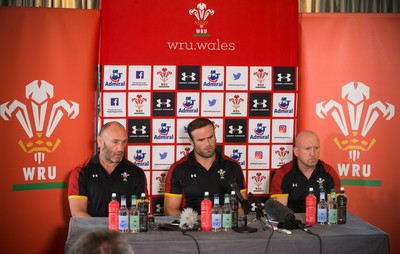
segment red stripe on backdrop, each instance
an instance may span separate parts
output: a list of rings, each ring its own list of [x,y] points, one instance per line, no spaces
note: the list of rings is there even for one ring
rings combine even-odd
[[[400,96],[397,79],[400,67],[400,14],[302,14],[300,18],[300,50],[301,54],[299,68],[300,75],[299,106],[299,130],[310,129],[317,131],[321,139],[321,158],[337,170],[349,198],[349,211],[389,233],[392,253],[400,253],[400,243],[395,240],[400,238],[400,229],[394,221],[400,212],[400,203],[395,201],[400,199],[398,182],[400,178],[399,163],[396,146],[400,141],[398,133],[399,119],[397,110],[400,106],[398,98]]]
[[[67,181],[70,171],[93,154],[94,111],[97,69],[100,15],[98,11],[38,8],[20,8],[0,7],[0,66],[0,76],[4,78],[0,86],[0,131],[3,135],[0,151],[3,157],[1,171],[0,189],[3,204],[0,213],[2,219],[2,234],[0,248],[0,253],[63,253],[66,239],[70,214],[67,198]]]

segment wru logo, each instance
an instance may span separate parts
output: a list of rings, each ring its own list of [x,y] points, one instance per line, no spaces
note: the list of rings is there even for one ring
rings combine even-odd
[[[370,88],[361,82],[350,82],[342,87],[342,97],[345,101],[345,103],[341,104],[333,100],[317,103],[316,108],[316,114],[323,120],[329,113],[333,118],[345,137],[343,140],[339,140],[336,136],[334,139],[335,144],[343,151],[349,151],[349,157],[355,162],[360,156],[360,151],[367,151],[371,149],[376,142],[375,138],[368,139],[367,136],[372,127],[378,118],[382,117],[386,120],[391,120],[395,113],[395,108],[392,104],[379,101],[369,104],[367,104],[370,97]],[[345,110],[347,106],[347,113]]]
[[[43,80],[36,80],[26,86],[25,96],[28,101],[27,105],[17,100],[11,102],[9,101],[0,105],[0,116],[7,121],[14,117],[17,118],[29,139],[25,142],[21,139],[18,143],[24,152],[29,154],[33,153],[35,161],[40,164],[45,158],[45,153],[50,153],[55,151],[61,142],[60,138],[52,139],[51,136],[59,123],[66,113],[70,119],[75,119],[79,112],[79,104],[72,101],[67,101],[63,99],[51,105],[51,100],[54,96],[53,89],[53,85]],[[31,115],[29,112],[29,105],[31,111],[33,114],[33,122],[31,122]],[[48,107],[52,109],[48,117]]]

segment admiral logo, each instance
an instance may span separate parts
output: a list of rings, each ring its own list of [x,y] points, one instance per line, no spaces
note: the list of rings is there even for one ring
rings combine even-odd
[[[214,15],[214,10],[210,9],[207,9],[207,7],[205,3],[201,3],[197,4],[197,9],[191,9],[189,10],[189,14],[194,16],[196,18],[195,23],[198,27],[196,30],[195,34],[192,35],[194,36],[204,36],[208,37],[211,35],[207,33],[206,24],[207,26],[208,22],[207,18],[210,16]]]
[[[149,161],[145,161],[146,157],[146,153],[144,153],[141,149],[137,149],[135,154],[133,158],[134,158],[134,161],[137,166],[142,167],[146,167],[144,166],[148,167],[149,165]]]
[[[375,137],[372,137],[368,134],[378,119],[391,120],[395,114],[395,106],[387,102],[383,102],[379,100],[371,103],[368,101],[370,98],[370,88],[361,82],[356,82],[350,82],[342,87],[342,96],[343,102],[341,103],[334,100],[324,101],[316,104],[316,113],[322,120],[331,115],[344,136],[340,137],[334,137],[333,141],[340,150],[347,152],[350,159],[354,162],[360,159],[361,153],[366,152],[372,149],[377,141]],[[355,163],[353,164],[338,164],[338,171],[340,176],[371,177],[371,164],[366,164],[360,165]],[[375,181],[379,183],[376,183],[380,185],[380,181]]]
[[[269,133],[265,133],[266,131],[267,126],[263,126],[263,124],[262,123],[258,123],[257,122],[256,127],[253,131],[254,131],[254,135],[250,135],[250,140],[269,140],[269,137],[270,139]]]
[[[207,76],[208,82],[207,81],[203,82],[203,86],[206,87],[223,87],[223,81],[219,82],[218,83],[221,73],[219,73],[215,70],[211,70],[209,75]]]
[[[286,114],[290,113],[290,114],[294,112],[294,109],[292,108],[289,109],[290,103],[291,101],[286,98],[288,97],[281,97],[281,101],[278,104],[279,109],[275,109],[274,112],[274,113],[278,113],[278,114],[282,113]]]
[[[24,153],[33,155],[33,159],[40,165],[46,159],[46,154],[55,152],[57,148],[61,143],[60,137],[51,137],[63,117],[67,117],[72,120],[76,118],[79,114],[79,104],[73,101],[64,99],[54,103],[51,99],[54,97],[54,86],[44,80],[35,80],[26,86],[25,96],[28,103],[25,104],[17,100],[7,102],[0,105],[0,115],[6,122],[15,117],[19,122],[25,133],[29,139],[26,141],[19,140],[18,143]],[[33,166],[31,167],[24,167],[22,170],[24,175],[25,181],[33,181],[36,173],[37,175],[37,180],[54,180],[56,177],[56,166],[39,167]],[[47,169],[47,179],[45,174]]]
[[[158,135],[154,135],[154,140],[173,140],[174,136],[173,134],[169,135],[169,134],[171,127],[172,126],[168,126],[167,123],[163,122],[160,127],[157,131],[158,131]]]
[[[120,82],[120,80],[123,74],[122,72],[118,72],[118,69],[114,69],[113,68],[112,73],[109,77],[109,78],[111,81],[112,82],[106,81],[104,85],[107,87],[124,87],[125,85],[125,81]]]
[[[245,162],[244,161],[240,162],[240,160],[242,157],[242,152],[238,152],[240,151],[237,149],[233,149],[232,151],[232,155],[231,153],[230,158],[232,158],[232,159],[237,161],[241,166],[244,166]]]
[[[189,114],[193,113],[195,114],[199,112],[199,110],[198,108],[194,108],[194,105],[196,100],[194,98],[193,100],[191,96],[186,96],[185,99],[182,104],[183,108],[179,108],[178,113]]]

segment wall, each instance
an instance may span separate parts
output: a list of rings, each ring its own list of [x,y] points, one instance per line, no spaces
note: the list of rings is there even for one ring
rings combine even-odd
[[[400,69],[400,49],[398,45],[400,38],[400,14],[302,14],[299,19],[300,60],[299,69],[300,76],[299,103],[299,130],[314,129],[321,137],[321,159],[327,162],[337,169],[349,199],[349,211],[387,232],[391,242],[391,252],[400,253],[400,229],[395,219],[400,212],[398,180],[400,176],[396,145],[400,142],[397,132],[400,122],[397,110],[400,106],[397,76]]]

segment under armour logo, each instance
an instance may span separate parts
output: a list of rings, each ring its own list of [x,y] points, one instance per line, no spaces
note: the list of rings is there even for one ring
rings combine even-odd
[[[181,74],[182,76],[181,80],[184,81],[188,80],[186,79],[191,79],[191,81],[195,81],[196,80],[195,75],[196,77],[196,73],[192,72],[191,75],[187,75],[186,72],[184,72]]]
[[[170,99],[166,99],[166,101],[162,101],[161,99],[157,99],[157,101],[156,99],[157,105],[155,106],[160,107],[163,105],[165,105],[167,107],[171,107],[171,103],[170,105],[171,100]]]
[[[157,204],[156,207],[156,212],[160,213],[162,211],[162,207],[161,204]]]
[[[280,73],[277,74],[278,78],[277,80],[280,82],[283,80],[281,79],[284,79],[288,82],[292,81],[291,80],[291,74],[289,73],[288,72],[286,76],[284,76]]]
[[[94,178],[98,178],[98,174],[92,174],[93,179]]]
[[[143,127],[139,128],[135,125],[136,126],[132,126],[132,134],[137,134],[137,132],[141,132],[141,134],[145,134],[147,133],[146,130],[147,127],[143,125],[141,126]]]
[[[196,174],[191,174],[191,178],[196,178],[197,177]]]
[[[293,187],[298,187],[298,184],[297,183],[293,183],[292,186]]]
[[[259,106],[262,106],[262,108],[266,108],[267,106],[267,100],[263,99],[262,101],[258,101],[256,98],[254,101],[253,99],[253,107],[256,108]]]
[[[235,129],[233,125],[230,125],[229,128],[229,134],[233,134],[235,132],[239,133],[237,134],[241,134],[243,133],[242,128],[243,130],[243,126],[239,126],[236,128]]]

